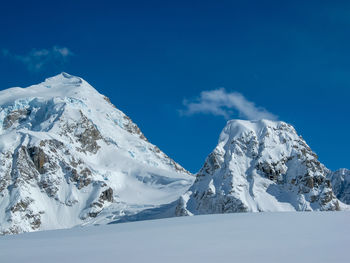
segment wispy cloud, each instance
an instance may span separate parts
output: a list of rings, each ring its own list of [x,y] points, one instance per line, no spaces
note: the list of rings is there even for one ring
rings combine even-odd
[[[210,114],[218,116],[222,116],[227,119],[233,118],[235,115],[239,117],[244,118],[251,120],[268,119],[273,120],[277,119],[277,116],[269,112],[265,109],[257,106],[252,102],[246,99],[241,93],[235,92],[228,92],[223,88],[214,90],[201,92],[199,97],[191,101],[185,99],[183,102],[185,109],[179,111],[183,115],[192,115],[201,113],[204,114]]]
[[[43,69],[47,66],[51,64],[56,65],[61,65],[67,62],[68,58],[72,56],[73,52],[66,47],[54,46],[49,49],[33,49],[28,53],[23,55],[15,54],[11,53],[9,50],[5,49],[2,50],[2,55],[9,58],[19,62],[26,66],[28,70],[33,72],[37,72]]]

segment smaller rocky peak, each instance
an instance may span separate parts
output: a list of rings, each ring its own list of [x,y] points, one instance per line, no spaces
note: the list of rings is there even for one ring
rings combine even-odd
[[[255,121],[233,120],[227,123],[220,136],[219,143],[212,153],[208,156],[193,185],[178,203],[175,213],[177,215],[255,211],[309,211],[314,210],[329,211],[340,210],[339,203],[332,191],[331,182],[326,177],[327,172],[325,167],[318,161],[317,156],[297,133],[293,127],[285,122],[264,120]]]

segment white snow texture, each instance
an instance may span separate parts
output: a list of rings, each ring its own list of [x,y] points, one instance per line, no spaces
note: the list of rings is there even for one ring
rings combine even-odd
[[[350,243],[349,212],[325,213],[327,212],[299,213],[288,213],[243,213],[175,218],[94,227],[76,228],[67,230],[45,231],[18,235],[4,236],[0,238],[0,259],[2,263],[44,262],[59,263],[82,262],[86,263],[101,262],[162,262],[174,263],[183,262],[200,263],[211,262],[268,263],[313,263],[345,263],[349,262],[348,248]]]
[[[331,211],[348,210],[350,201],[350,172],[345,169],[333,173],[320,163],[317,156],[297,133],[292,126],[283,122],[266,120],[254,121],[233,120],[228,122],[220,136],[218,144],[196,176],[192,175],[147,140],[138,127],[131,119],[111,104],[108,98],[100,94],[84,80],[66,73],[62,73],[40,84],[24,88],[12,88],[0,92],[0,234],[14,234],[33,231],[67,228],[96,224],[102,224],[169,217],[219,213],[279,211]]]

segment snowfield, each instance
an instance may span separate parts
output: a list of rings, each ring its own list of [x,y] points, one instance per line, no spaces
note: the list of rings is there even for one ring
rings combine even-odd
[[[145,221],[93,227],[78,227],[66,230],[45,231],[0,237],[0,259],[1,263],[32,262],[85,262],[231,262],[309,262],[349,262],[350,227],[350,212],[276,212],[274,213],[243,213],[197,216]]]

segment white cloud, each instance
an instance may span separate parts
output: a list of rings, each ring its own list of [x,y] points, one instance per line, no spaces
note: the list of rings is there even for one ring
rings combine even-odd
[[[226,119],[234,118],[232,117],[238,114],[239,117],[244,118],[251,120],[268,119],[272,120],[276,120],[277,116],[269,112],[265,109],[257,106],[252,102],[248,100],[241,94],[237,92],[228,92],[223,88],[214,90],[201,92],[199,97],[193,101],[184,100],[183,105],[184,103],[185,109],[179,112],[184,115],[192,115],[201,113],[206,114],[210,114],[218,116],[222,116]]]
[[[66,47],[53,46],[52,48],[48,49],[33,49],[28,53],[24,55],[13,54],[8,49],[3,49],[2,52],[3,56],[8,57],[25,65],[29,71],[36,72],[42,70],[46,66],[52,64],[57,65],[61,65],[66,62],[69,57],[74,54]]]

